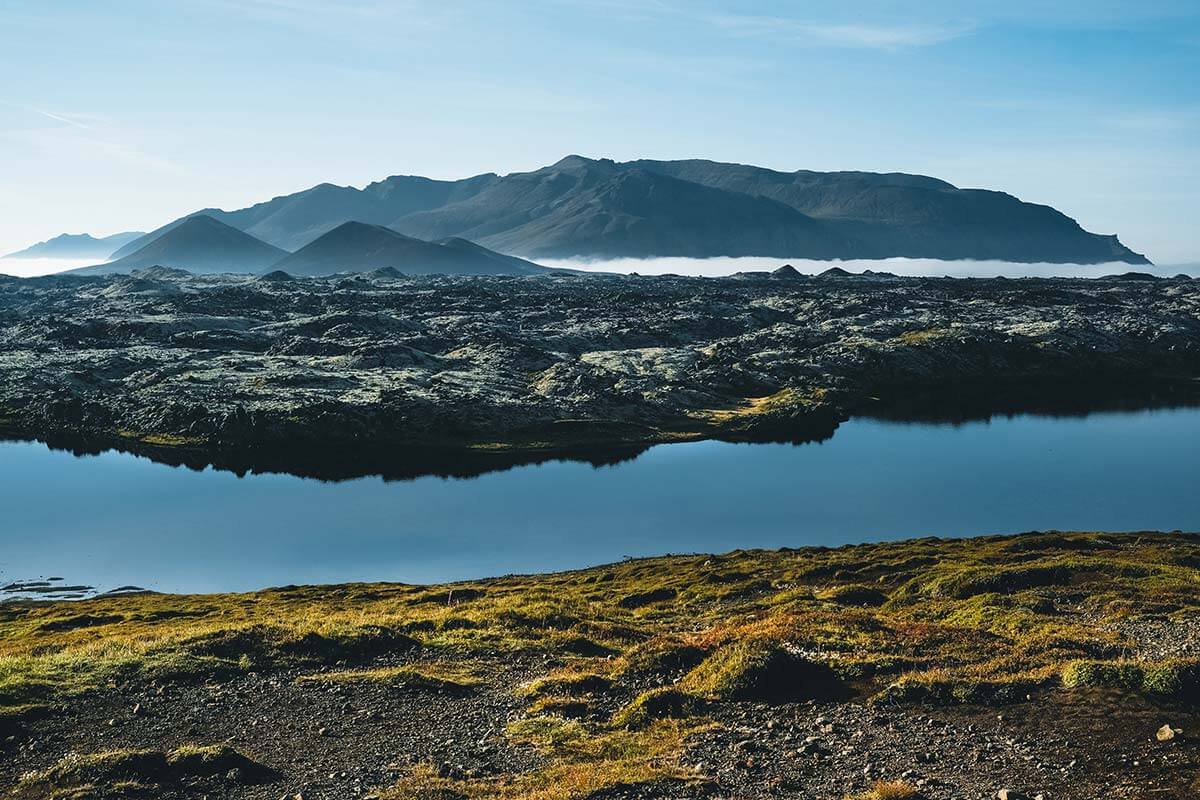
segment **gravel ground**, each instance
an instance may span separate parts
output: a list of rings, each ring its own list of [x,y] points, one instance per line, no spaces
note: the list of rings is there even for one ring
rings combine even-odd
[[[1004,788],[1051,800],[1093,800],[1097,798],[1194,799],[1200,772],[1200,746],[1185,734],[1163,743],[1154,734],[1164,723],[1188,731],[1200,730],[1200,715],[1192,711],[1156,707],[1140,699],[1059,692],[1002,709],[871,706],[862,702],[785,704],[721,703],[707,710],[714,724],[691,738],[680,762],[695,773],[695,780],[617,787],[597,794],[596,798],[804,798],[838,800],[879,780],[904,780],[919,787],[928,800],[985,800]],[[364,797],[394,781],[411,764],[433,764],[447,777],[476,778],[535,769],[541,758],[530,748],[511,745],[503,733],[508,722],[521,717],[528,702],[513,690],[545,669],[543,663],[496,661],[488,685],[464,696],[367,681],[344,683],[297,682],[298,673],[251,675],[220,684],[117,688],[90,695],[1,744],[0,784],[14,784],[25,771],[46,768],[70,752],[87,753],[127,748],[167,750],[188,743],[227,744],[276,771],[265,783],[247,783],[224,776],[160,787],[154,797],[272,800],[301,794],[305,800]]]

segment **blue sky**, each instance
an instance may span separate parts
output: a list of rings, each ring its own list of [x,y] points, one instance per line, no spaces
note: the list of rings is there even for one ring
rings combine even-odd
[[[1200,4],[1194,0],[989,2],[718,2],[714,0],[538,0],[499,2],[391,0],[0,0],[0,253],[64,231],[104,234],[131,228],[147,229],[202,206],[238,207],[324,181],[356,185],[398,173],[453,177],[536,168],[571,153],[619,158],[706,157],[783,169],[854,169],[920,172],[1057,206],[1094,232],[1114,233],[1159,263],[1200,261]]]

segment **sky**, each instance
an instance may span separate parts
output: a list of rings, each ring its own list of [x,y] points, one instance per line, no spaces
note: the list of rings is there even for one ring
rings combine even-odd
[[[396,173],[448,178],[536,169],[571,153],[616,159],[705,157],[781,169],[905,171],[933,175],[963,186],[997,189],[1062,210],[1096,233],[1118,233],[1127,245],[1161,263],[1200,262],[1200,4],[1194,0],[1078,0],[723,2],[714,0],[113,0],[0,0],[0,253],[66,232],[102,235],[130,229],[147,230],[201,207],[236,208],[323,182],[360,186]]]

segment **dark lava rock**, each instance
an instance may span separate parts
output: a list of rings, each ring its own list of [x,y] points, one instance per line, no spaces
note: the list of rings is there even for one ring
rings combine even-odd
[[[0,278],[0,418],[7,436],[40,439],[84,453],[112,446],[195,467],[278,470],[329,478],[363,475],[464,474],[562,455],[610,464],[654,443],[690,438],[794,442],[824,439],[852,414],[956,420],[1018,410],[1066,413],[1111,406],[1192,402],[1200,391],[1200,282],[1132,279],[958,279],[855,276],[836,266],[813,281],[784,268],[725,279],[558,273],[542,277],[402,277],[354,280],[183,274],[153,270],[131,276]]]

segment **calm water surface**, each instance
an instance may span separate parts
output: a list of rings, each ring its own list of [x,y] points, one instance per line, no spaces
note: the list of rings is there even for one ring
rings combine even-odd
[[[529,466],[463,480],[432,477],[388,483],[374,477],[332,484],[286,476],[198,472],[115,453],[79,458],[29,443],[0,444],[0,581],[56,576],[106,589],[130,583],[166,591],[246,590],[271,585],[371,580],[423,582],[575,567],[652,554],[843,543],[929,535],[954,536],[1039,529],[1200,529],[1200,409],[1101,413],[1082,418],[1014,417],[954,426],[853,420],[822,445],[741,445],[711,442],[657,446],[630,462],[599,468],[569,461]]]

